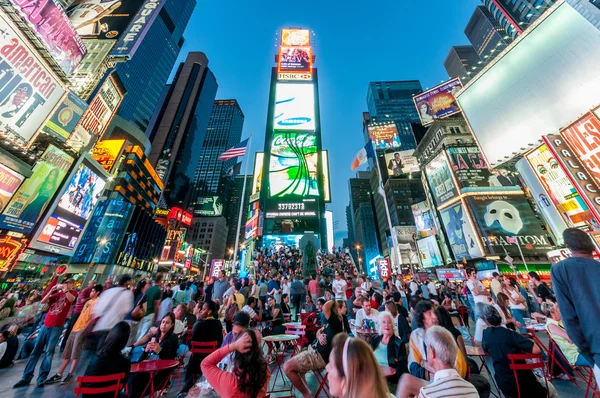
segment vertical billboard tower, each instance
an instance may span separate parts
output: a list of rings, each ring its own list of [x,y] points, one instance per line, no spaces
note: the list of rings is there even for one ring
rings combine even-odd
[[[263,247],[275,244],[300,245],[300,240],[306,233],[313,233],[324,249],[326,244],[325,217],[325,202],[329,196],[326,172],[327,166],[324,162],[326,155],[322,153],[317,70],[313,66],[314,57],[312,53],[310,31],[305,29],[282,29],[277,64],[272,71],[264,154],[260,192],[262,208],[265,214],[263,237]]]

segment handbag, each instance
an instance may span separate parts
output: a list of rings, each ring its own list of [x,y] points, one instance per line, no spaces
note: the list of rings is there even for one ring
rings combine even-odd
[[[138,302],[130,314],[133,319],[137,321],[141,320],[144,316],[145,316],[147,303],[145,301],[140,305],[141,302],[145,299],[145,295],[143,295]]]

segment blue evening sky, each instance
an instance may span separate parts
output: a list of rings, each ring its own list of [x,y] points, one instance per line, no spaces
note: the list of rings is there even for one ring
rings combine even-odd
[[[361,114],[367,110],[366,94],[369,81],[419,79],[424,89],[429,88],[448,78],[443,63],[452,45],[468,44],[464,29],[475,7],[483,3],[479,0],[312,0],[294,1],[242,0],[218,1],[200,0],[185,33],[186,41],[177,64],[183,61],[189,51],[201,51],[207,54],[210,68],[216,76],[219,85],[217,99],[237,99],[245,115],[244,138],[253,132],[252,152],[263,151],[264,144],[270,72],[277,49],[277,31],[283,27],[302,27],[314,30],[313,44],[319,76],[320,102],[323,148],[329,150],[332,187],[332,203],[328,206],[337,222],[336,245],[341,245],[341,239],[347,236],[345,208],[349,201],[348,180],[356,174],[350,170],[351,161],[363,145]]]

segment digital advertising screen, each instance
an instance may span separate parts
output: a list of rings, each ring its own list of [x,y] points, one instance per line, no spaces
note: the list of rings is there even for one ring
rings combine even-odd
[[[13,170],[0,164],[0,212],[2,212],[14,194],[21,184],[25,177]]]
[[[428,203],[424,201],[416,204],[412,205],[412,210],[414,218],[417,231],[426,231],[435,228],[432,213]]]
[[[477,241],[478,237],[473,229],[465,208],[460,201],[458,203],[448,207],[440,211],[440,215],[447,234],[449,243],[455,259],[457,261],[467,260],[484,256]]]
[[[67,10],[67,14],[76,31],[82,38],[89,39],[95,39],[118,40],[131,22],[145,0],[75,0]]]
[[[0,228],[26,233],[31,232],[36,223],[43,214],[48,204],[60,186],[75,159],[53,146],[49,146],[34,166],[32,175],[23,182],[0,216]]]
[[[330,178],[329,167],[328,152],[329,151],[325,150],[321,152],[323,176],[324,180],[323,183],[323,187],[324,193],[323,198],[325,203],[331,203],[331,191]]]
[[[417,246],[421,256],[421,264],[424,268],[428,268],[435,267],[443,265],[443,259],[435,236],[430,236],[423,239],[417,240]]]
[[[310,31],[306,29],[282,29],[281,36],[281,46],[296,47],[303,47],[310,46]]]
[[[255,154],[255,158],[253,172],[253,176],[252,189],[251,194],[253,195],[259,193],[261,189],[263,169],[264,157],[264,152],[258,152]]]
[[[433,194],[437,206],[439,206],[458,195],[457,189],[454,183],[451,168],[445,154],[443,152],[435,158],[426,166],[425,171],[428,182]]]
[[[37,241],[65,248],[69,250],[74,250],[78,242],[86,223],[90,218],[97,202],[100,198],[106,184],[106,181],[84,164],[81,164],[73,177],[69,182],[66,190],[60,199],[57,206],[37,237]]]
[[[92,158],[98,162],[106,171],[110,173],[123,148],[126,139],[111,139],[109,140],[102,140],[97,142],[92,151]]]
[[[212,217],[221,216],[223,212],[223,203],[220,196],[211,196],[209,197],[202,197],[198,198],[196,205],[194,207],[194,215],[199,216],[203,216]]]
[[[516,243],[509,243],[515,237],[524,255],[543,254],[554,248],[540,224],[527,199],[524,195],[488,195],[484,196],[474,196],[467,198],[475,216],[475,220],[482,234],[482,239],[491,254],[504,255],[504,248],[511,255],[519,255],[519,250]]]
[[[520,190],[518,179],[505,170],[496,170],[490,171],[483,155],[477,146],[469,146],[467,147],[451,147],[446,149],[452,168],[459,183],[467,191],[488,191],[500,189],[503,190]]]
[[[269,197],[303,196],[319,196],[318,179],[318,166],[319,154],[317,150],[316,134],[288,132],[275,132],[272,139],[269,172]]]
[[[451,80],[413,97],[413,99],[423,125],[428,125],[437,119],[441,119],[455,114],[461,112],[456,102],[455,94],[463,87],[459,77]]]
[[[402,145],[399,136],[397,126],[394,124],[387,124],[385,125],[369,125],[368,128],[369,136],[373,143],[375,149],[383,149],[398,148]]]
[[[4,138],[21,147],[28,146],[55,107],[59,103],[66,91],[62,84],[47,65],[45,61],[29,43],[25,37],[13,28],[7,17],[0,15],[0,46],[2,50],[0,61],[3,78],[0,81],[0,133]]]
[[[313,84],[291,83],[276,83],[276,95],[273,126],[274,130],[291,130],[314,131],[316,127],[315,120],[315,93]]]
[[[83,115],[89,105],[70,90],[67,95],[48,121],[43,128],[43,131],[58,138],[63,141],[68,139]]]
[[[467,280],[466,274],[465,270],[460,269],[448,268],[444,268],[442,269],[436,269],[436,274],[439,280],[442,281],[446,280],[447,281],[463,281]]]
[[[386,168],[388,173],[389,178],[401,176],[404,174],[415,172],[420,172],[419,165],[417,159],[413,155],[415,150],[408,150],[404,151],[396,151],[384,154]]]
[[[278,73],[291,72],[311,72],[312,68],[312,51],[311,47],[285,47],[281,46],[279,50],[278,59]]]
[[[317,218],[319,215],[319,206],[317,200],[314,198],[292,198],[288,199],[275,200],[271,199],[266,202],[266,209],[265,216],[267,219],[282,218],[300,219],[307,218]]]
[[[600,185],[600,147],[598,144],[598,137],[600,137],[600,123],[593,113],[588,113],[565,129],[559,132],[568,143],[572,149],[579,157],[594,179],[595,179],[596,185]]]

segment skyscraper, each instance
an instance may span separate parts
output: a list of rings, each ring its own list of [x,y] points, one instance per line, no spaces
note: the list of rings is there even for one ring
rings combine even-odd
[[[382,122],[392,120],[396,122],[399,131],[406,130],[410,130],[410,122],[418,123],[420,120],[412,98],[412,97],[423,92],[421,84],[418,80],[409,80],[407,81],[392,81],[370,82],[367,93],[367,103],[368,109],[371,119],[377,122]]]
[[[203,52],[191,52],[183,63],[179,67],[161,108],[155,110],[159,113],[155,124],[148,135],[152,145],[149,160],[155,167],[157,174],[165,184],[164,198],[170,206],[177,204],[187,207],[195,170],[200,154],[200,148],[207,130],[208,117],[218,86],[214,75],[208,68],[208,60]]]
[[[512,40],[498,21],[494,18],[486,7],[479,6],[475,8],[472,16],[465,29],[465,34],[481,59],[486,62],[490,61],[505,48]]]
[[[245,117],[236,99],[229,100],[217,100],[213,102],[208,124],[199,155],[193,178],[193,186],[194,190],[191,199],[191,203],[198,203],[198,198],[223,195],[219,190],[220,183],[226,172],[238,162],[237,157],[226,161],[218,160],[219,155],[240,142]]]
[[[357,256],[362,258],[361,264],[369,264],[370,261],[379,255],[378,235],[378,231],[376,227],[376,220],[373,208],[370,179],[371,172],[358,172],[356,178],[350,178],[349,183],[350,203],[348,208],[350,223],[353,229],[352,234],[356,243],[362,248],[358,250]]]
[[[514,39],[535,21],[547,9],[557,1],[555,0],[481,0],[484,4],[506,32],[508,36]]]
[[[147,129],[164,87],[182,47],[184,42],[183,33],[187,26],[196,4],[196,0],[166,0],[164,4],[132,58],[128,61],[119,63],[115,66],[128,93],[124,99],[118,111],[118,115],[133,122],[143,131]]]
[[[473,45],[466,45],[464,46],[455,46],[451,47],[449,54],[444,62],[444,66],[450,78],[460,78],[461,82],[464,84],[471,80],[485,65],[484,61],[479,56]]]
[[[227,222],[228,230],[226,248],[229,249],[234,247],[236,239],[236,233],[239,216],[240,202],[243,189],[244,175],[236,175],[234,179],[227,184],[229,188],[228,192],[225,196],[227,199],[227,206],[225,206],[224,215]],[[243,206],[242,221],[238,232],[240,235],[239,242],[244,242],[245,238],[244,233],[245,228],[247,211],[251,192],[253,179],[251,174],[246,177],[246,187]]]

